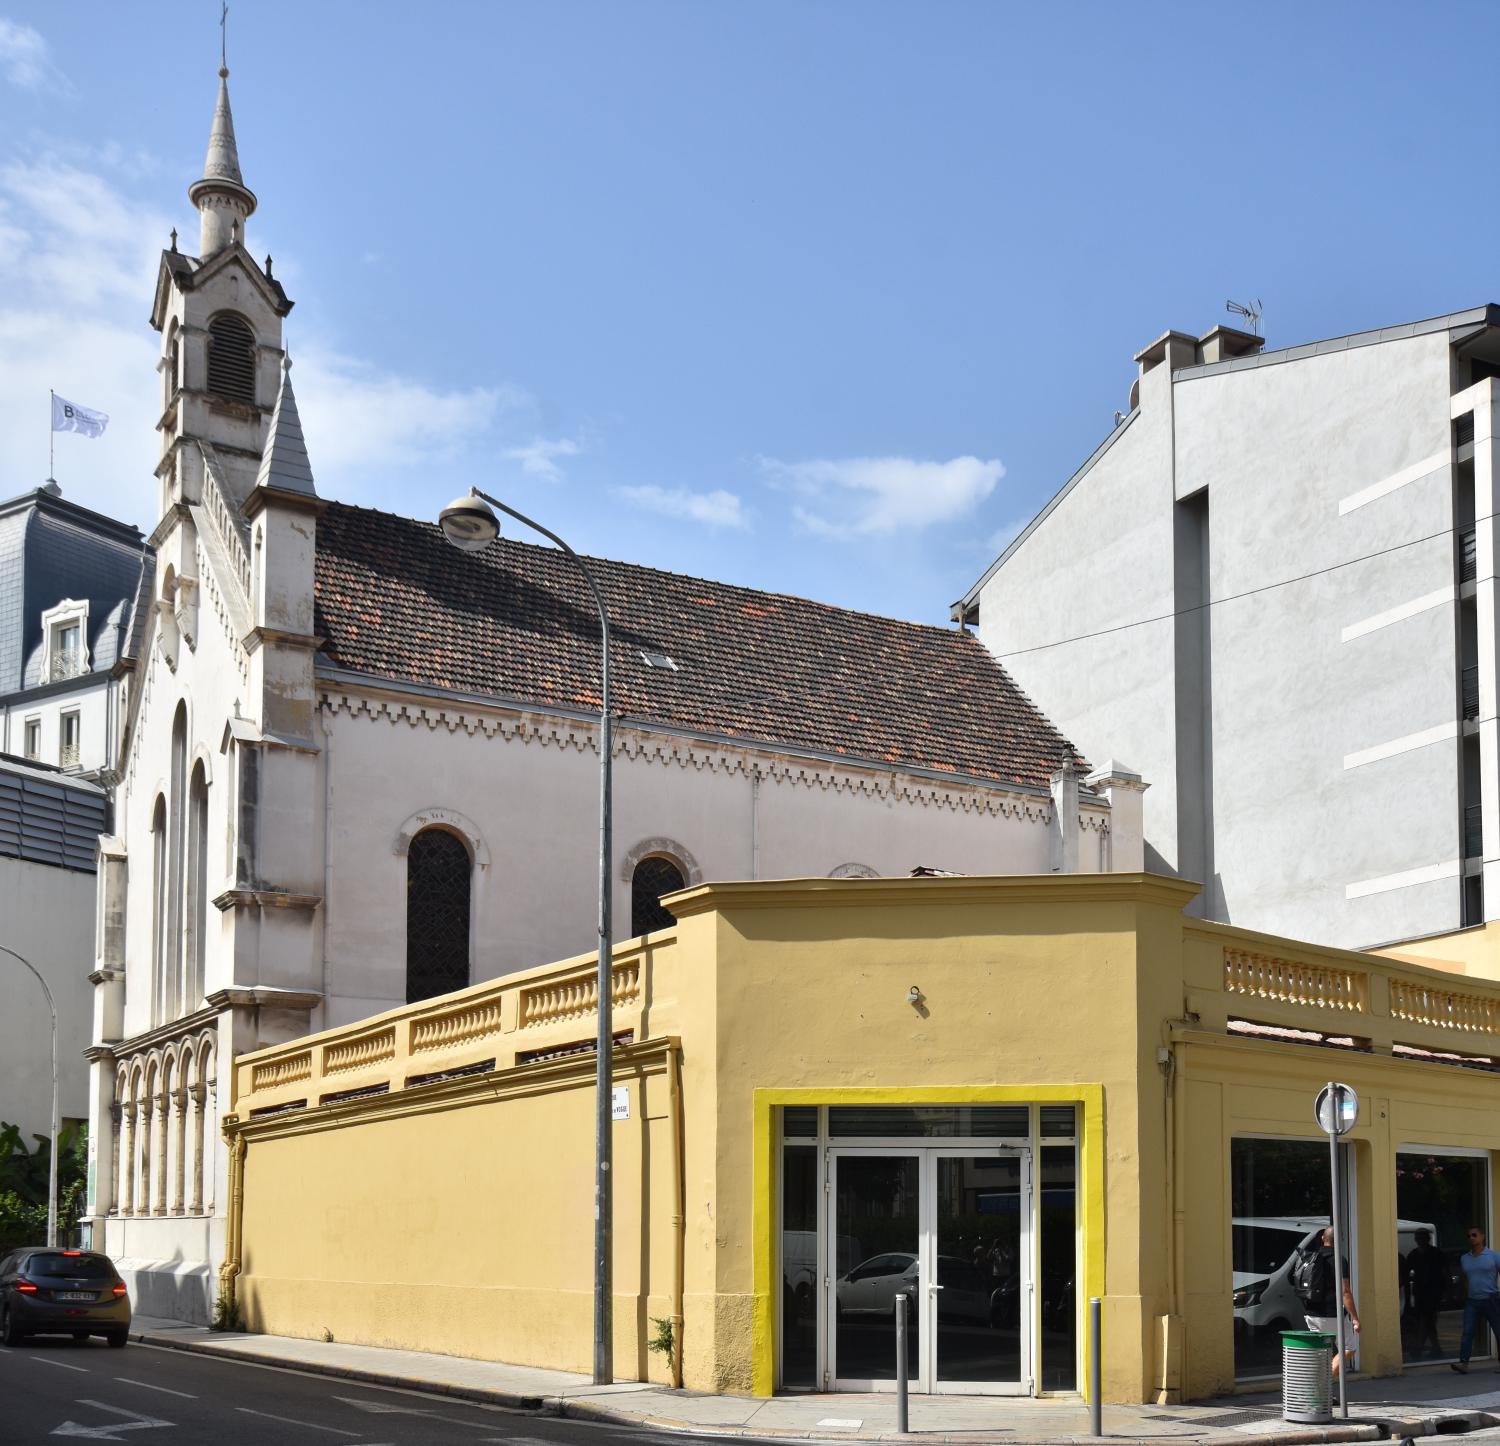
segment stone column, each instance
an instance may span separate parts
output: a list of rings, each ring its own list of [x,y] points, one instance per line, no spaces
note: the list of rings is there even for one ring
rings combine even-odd
[[[214,1214],[215,1202],[218,1120],[217,1097],[217,1078],[210,1078],[207,1084],[207,1100],[208,1118],[214,1122],[214,1130],[208,1140],[204,1165],[205,1194],[204,1213]]]
[[[164,1091],[156,1096],[156,1149],[153,1160],[155,1179],[153,1194],[153,1214],[162,1215],[168,1214],[167,1191],[170,1126],[170,1095]]]
[[[132,1101],[123,1105],[123,1137],[120,1155],[123,1170],[119,1182],[119,1214],[126,1216],[135,1214],[136,1182],[136,1132],[137,1110],[136,1104]]]
[[[191,1189],[189,1213],[196,1216],[203,1213],[204,1193],[203,1189],[204,1171],[204,1131],[207,1088],[200,1082],[191,1086],[189,1091],[193,1104],[193,1139]]]
[[[116,1100],[110,1105],[111,1137],[109,1178],[110,1186],[109,1203],[106,1213],[124,1213],[122,1206],[122,1193],[124,1182],[120,1174],[122,1153],[121,1148],[121,1138],[123,1106]],[[102,1249],[102,1239],[95,1244]]]
[[[176,1147],[173,1157],[173,1173],[171,1214],[179,1216],[184,1213],[185,1166],[188,1142],[186,1126],[187,1104],[187,1090],[178,1088],[172,1095],[175,1120],[174,1132]]]

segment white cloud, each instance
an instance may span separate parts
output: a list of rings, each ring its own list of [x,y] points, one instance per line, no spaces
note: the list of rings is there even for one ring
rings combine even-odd
[[[584,449],[578,441],[566,438],[552,439],[537,437],[529,444],[508,449],[504,454],[506,458],[520,462],[523,473],[550,481],[558,481],[562,476],[562,472],[555,459],[561,457],[574,457]]]
[[[722,489],[705,492],[694,492],[680,488],[665,488],[655,485],[616,487],[617,494],[636,507],[673,518],[685,518],[711,527],[724,528],[749,528],[749,518],[738,496]]]
[[[966,456],[941,462],[899,457],[882,457],[788,462],[762,457],[761,467],[775,482],[806,500],[793,508],[797,521],[810,531],[835,539],[916,531],[965,516],[989,495],[1005,472],[1001,462]]]
[[[46,40],[39,32],[28,26],[0,18],[0,67],[11,84],[25,90],[39,90],[49,83],[56,88],[67,88],[67,81],[50,61]]]
[[[110,427],[98,441],[63,433],[56,438],[56,473],[67,498],[149,528],[158,519],[156,422],[160,412],[159,341],[146,322],[161,252],[174,219],[188,232],[183,245],[191,244],[192,215],[165,215],[99,174],[107,158],[53,150],[0,167],[0,337],[0,478],[0,498],[37,486],[48,473],[48,388],[110,415]],[[318,486],[324,495],[360,497],[371,469],[422,465],[457,456],[509,414],[535,405],[525,392],[500,384],[449,390],[354,359],[326,338],[297,332],[292,336],[297,390]]]
[[[314,471],[326,496],[330,490],[322,481],[366,466],[412,465],[455,457],[475,435],[489,429],[502,409],[513,404],[514,394],[504,387],[474,388],[462,391],[441,391],[409,378],[385,372],[366,363],[313,343],[294,352],[293,380]]]

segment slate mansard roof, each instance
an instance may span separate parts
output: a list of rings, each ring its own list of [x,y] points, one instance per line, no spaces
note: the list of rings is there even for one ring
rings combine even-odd
[[[121,654],[130,607],[137,590],[146,545],[138,529],[70,502],[46,485],[0,503],[0,695],[33,688],[41,682],[43,654],[42,613],[65,598],[89,601],[89,671],[106,672]]]
[[[612,702],[625,719],[764,745],[1045,790],[1058,763],[1077,754],[976,639],[958,630],[915,624],[626,563],[590,558],[613,623]],[[316,606],[325,665],[426,687],[585,711],[598,707],[598,627],[596,610],[571,562],[561,551],[504,538],[477,554],[451,548],[435,525],[332,502],[317,525]],[[641,653],[665,653],[677,666],[649,666]]]

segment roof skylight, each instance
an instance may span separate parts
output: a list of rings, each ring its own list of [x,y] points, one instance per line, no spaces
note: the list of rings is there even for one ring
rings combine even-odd
[[[639,655],[647,667],[678,671],[678,666],[670,655],[663,652],[642,650]]]

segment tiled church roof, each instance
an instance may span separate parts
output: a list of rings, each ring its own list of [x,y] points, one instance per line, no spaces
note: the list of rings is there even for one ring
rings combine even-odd
[[[1061,760],[1076,753],[975,638],[956,630],[920,625],[616,561],[590,558],[613,627],[612,690],[616,712],[628,719],[733,738],[1044,788]],[[436,525],[334,502],[317,520],[316,629],[326,640],[323,656],[338,668],[440,688],[585,710],[598,707],[597,613],[573,565],[561,551],[503,538],[477,554],[449,546]],[[666,654],[677,667],[646,665],[642,652]]]

